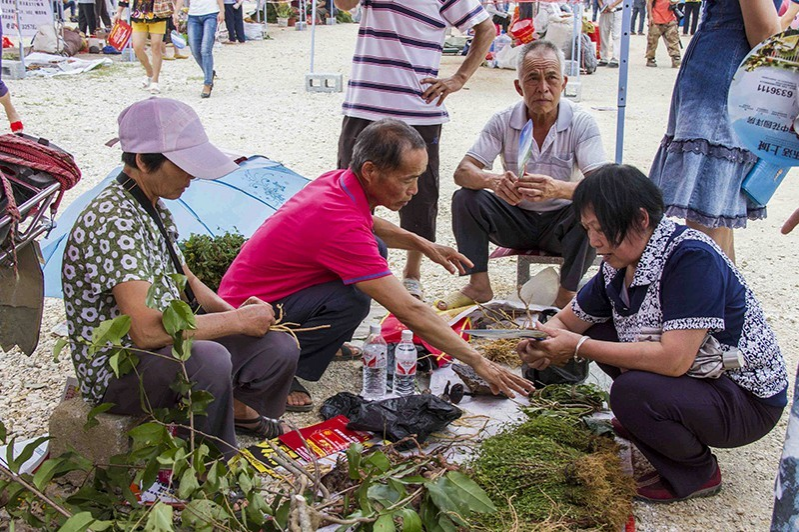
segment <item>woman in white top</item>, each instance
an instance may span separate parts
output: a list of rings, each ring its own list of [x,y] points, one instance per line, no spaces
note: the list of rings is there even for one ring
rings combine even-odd
[[[204,83],[200,98],[209,98],[213,88],[213,80],[215,73],[213,66],[213,47],[218,26],[224,22],[224,7],[223,0],[191,0],[189,7],[187,28],[190,48],[195,59],[202,69],[204,74]],[[177,26],[177,13],[181,10],[184,0],[176,0],[175,22]]]

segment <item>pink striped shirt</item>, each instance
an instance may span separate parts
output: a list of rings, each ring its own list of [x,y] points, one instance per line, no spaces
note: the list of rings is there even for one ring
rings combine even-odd
[[[437,77],[447,26],[453,26],[464,32],[489,17],[478,0],[362,0],[362,17],[353,62],[352,72],[343,106],[343,115],[374,121],[383,118],[397,118],[411,125],[433,125],[447,122],[449,117],[444,105],[437,107],[434,100],[430,105],[420,98],[427,86],[420,83],[423,78]]]

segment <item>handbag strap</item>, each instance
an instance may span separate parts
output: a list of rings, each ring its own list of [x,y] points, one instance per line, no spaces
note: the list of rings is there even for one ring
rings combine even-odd
[[[178,273],[183,273],[183,267],[173,246],[172,242],[160,217],[153,204],[147,197],[136,182],[136,181],[122,171],[116,179],[119,184],[134,197],[154,221],[165,240],[170,257]],[[184,289],[186,298],[191,305],[196,301],[195,295],[187,282]]]

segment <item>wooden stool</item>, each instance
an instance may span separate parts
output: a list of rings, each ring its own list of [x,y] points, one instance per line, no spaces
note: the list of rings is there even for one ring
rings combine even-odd
[[[518,250],[501,247],[497,247],[489,256],[490,259],[512,256],[517,256],[517,286],[521,286],[527,282],[530,278],[530,264],[548,264],[557,265],[559,269],[564,261],[563,257],[559,255],[546,252],[542,250],[535,248],[527,250]],[[601,258],[596,257],[594,261],[593,265],[598,266],[601,262]]]

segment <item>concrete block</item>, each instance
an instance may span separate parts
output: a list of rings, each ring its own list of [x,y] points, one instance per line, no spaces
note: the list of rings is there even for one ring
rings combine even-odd
[[[305,77],[306,92],[343,92],[343,75],[339,73],[335,74],[315,73],[308,73]]]
[[[15,60],[2,60],[2,79],[23,79],[25,76],[25,69],[21,61]]]
[[[103,413],[95,417],[99,424],[85,432],[84,429],[91,406],[79,396],[60,403],[49,419],[50,455],[56,457],[68,451],[71,447],[95,464],[108,464],[112,456],[128,452],[130,448],[130,440],[127,433],[141,422],[141,418]],[[78,479],[68,479],[73,483]]]

